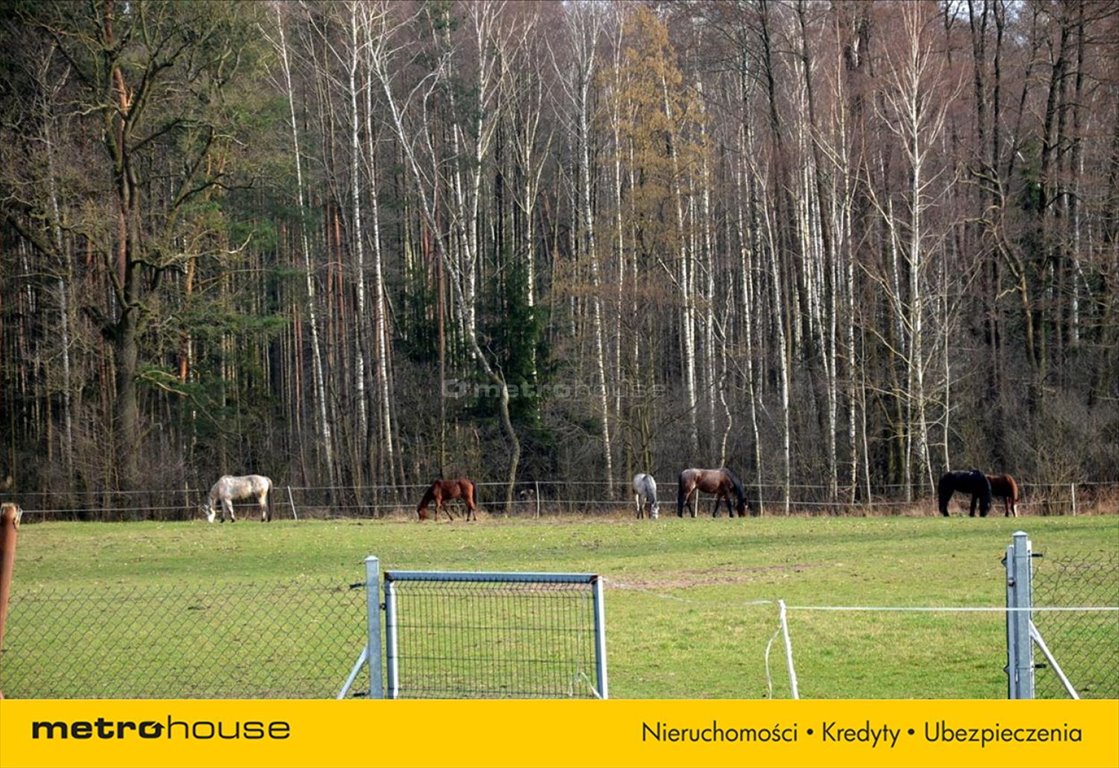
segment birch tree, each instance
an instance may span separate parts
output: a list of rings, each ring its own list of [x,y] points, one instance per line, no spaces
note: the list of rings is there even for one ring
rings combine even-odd
[[[396,482],[396,430],[392,407],[393,393],[391,366],[391,342],[389,326],[389,312],[381,229],[381,210],[379,201],[380,159],[376,139],[379,132],[373,122],[375,113],[373,83],[369,82],[364,89],[365,99],[365,168],[369,184],[370,238],[372,244],[374,305],[373,312],[374,350],[376,361],[375,381],[377,386],[378,438],[376,444],[383,447],[383,460],[380,464],[381,473],[387,475],[390,482]],[[368,59],[376,48],[375,33],[375,12],[367,5],[363,5],[360,21],[363,37],[363,65],[369,73],[373,71]]]
[[[395,74],[404,67],[399,58],[404,52],[396,34],[404,27],[392,24],[392,4],[380,5],[375,46],[370,54],[370,64],[384,94],[388,115],[419,199],[419,211],[428,223],[440,261],[450,278],[449,284],[469,355],[480,371],[497,392],[500,418],[510,451],[506,482],[505,509],[511,509],[520,456],[520,442],[509,413],[510,393],[500,369],[493,365],[479,343],[475,319],[474,292],[478,242],[476,229],[483,160],[498,117],[492,101],[498,88],[494,58],[488,44],[498,4],[476,4],[469,7],[471,39],[477,47],[476,91],[470,114],[474,114],[474,131],[467,137],[460,126],[451,126],[455,154],[465,152],[472,163],[463,163],[463,157],[453,157],[448,177],[443,175],[444,162],[431,139],[434,129],[429,120],[432,99],[449,76],[452,49],[444,48],[441,56],[412,89],[399,96]],[[448,188],[451,199],[451,233],[445,233],[440,226],[437,196],[442,188]],[[462,260],[454,259],[451,238],[464,255]]]
[[[307,207],[296,105],[296,96],[292,80],[291,59],[286,39],[283,6],[275,5],[277,33],[273,44],[278,51],[287,103],[293,153],[292,157],[296,176],[296,203],[299,216],[299,234],[302,252],[307,318],[310,335],[313,387],[313,409],[317,415],[316,425],[320,440],[316,441],[322,448],[331,486],[335,484],[335,463],[333,453],[333,431],[327,405],[326,385],[320,337],[320,325],[314,264],[306,224],[310,214]]]
[[[596,395],[602,426],[601,432],[605,479],[608,496],[613,497],[614,480],[610,409],[607,388],[606,350],[601,288],[602,278],[596,231],[596,214],[592,199],[596,170],[592,162],[592,87],[595,81],[604,18],[602,10],[591,5],[581,4],[570,8],[566,16],[568,41],[571,46],[569,84],[567,94],[574,115],[577,164],[578,225],[580,253],[588,261],[591,277],[591,301]]]
[[[905,269],[898,271],[906,285],[895,284],[892,300],[897,306],[904,344],[902,352],[906,375],[904,394],[907,463],[914,473],[906,475],[907,484],[915,483],[927,489],[935,487],[934,472],[930,450],[930,401],[933,393],[927,390],[926,318],[929,312],[930,273],[935,276],[928,266],[939,248],[936,234],[924,219],[945,181],[930,157],[944,128],[950,103],[960,88],[944,78],[942,61],[935,55],[931,37],[936,8],[928,2],[902,5],[900,50],[885,58],[883,107],[879,116],[887,130],[897,138],[909,180],[903,196],[908,219],[897,216],[892,206],[879,204],[894,242],[898,243]],[[940,327],[940,332],[945,335],[949,329]]]

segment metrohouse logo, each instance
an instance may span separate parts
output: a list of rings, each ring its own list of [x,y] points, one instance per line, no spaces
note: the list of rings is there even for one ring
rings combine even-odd
[[[291,726],[287,721],[239,720],[179,720],[168,714],[163,719],[133,720],[117,720],[100,717],[93,720],[37,720],[30,723],[32,740],[123,740],[131,739],[152,740],[244,740],[251,741],[288,739],[291,735]]]

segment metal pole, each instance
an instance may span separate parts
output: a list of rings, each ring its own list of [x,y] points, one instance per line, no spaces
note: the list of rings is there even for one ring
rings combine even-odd
[[[391,573],[386,575],[384,585],[385,607],[386,657],[387,683],[387,691],[386,698],[397,699],[399,694],[399,683],[397,650],[398,646],[396,616],[396,597],[394,580]]]
[[[603,594],[603,580],[597,574],[593,579],[592,584],[594,599],[594,615],[596,666],[596,671],[598,686],[598,696],[602,699],[608,699],[608,686],[605,635],[605,618]]]
[[[1034,669],[1030,628],[1032,603],[1031,544],[1027,534],[1021,530],[1013,533],[1012,544],[1008,547],[1005,561],[1007,574],[1007,654],[1008,698],[1013,699],[1034,699]]]
[[[365,559],[366,573],[367,620],[368,629],[367,662],[369,668],[370,684],[368,698],[373,699],[384,698],[384,691],[381,666],[382,652],[381,620],[380,613],[380,571],[378,557],[370,556]]]

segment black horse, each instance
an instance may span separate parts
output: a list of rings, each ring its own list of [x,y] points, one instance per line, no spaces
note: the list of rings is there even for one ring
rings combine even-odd
[[[954,492],[968,493],[972,496],[969,516],[974,517],[978,503],[981,517],[987,517],[992,501],[992,491],[990,482],[985,474],[977,469],[965,471],[949,471],[942,475],[938,483],[938,498],[940,515],[949,516],[948,503]]]

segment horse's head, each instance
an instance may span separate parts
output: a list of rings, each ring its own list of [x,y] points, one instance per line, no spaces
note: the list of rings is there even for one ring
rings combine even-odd
[[[981,517],[987,517],[992,501],[992,489],[991,484],[987,476],[979,470],[973,468],[970,472],[971,480],[973,485],[972,492],[975,497],[978,498]],[[972,509],[974,510],[974,501]]]
[[[659,502],[654,501],[650,508],[650,515],[651,519],[658,519],[659,513]]]
[[[729,469],[723,468],[722,472],[729,481],[735,495],[736,499],[735,507],[736,513],[739,517],[745,517],[746,513],[749,508],[749,504],[745,489],[740,479]]]
[[[214,522],[216,513],[212,506],[208,503],[201,505],[202,512],[206,515],[207,520],[210,524]]]

